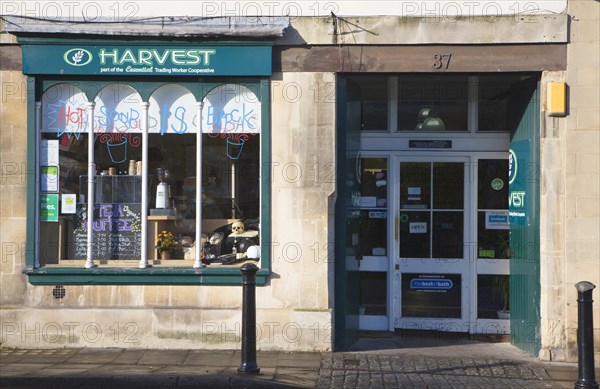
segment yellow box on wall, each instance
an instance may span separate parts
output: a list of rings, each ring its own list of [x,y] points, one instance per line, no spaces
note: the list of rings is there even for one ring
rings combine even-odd
[[[549,116],[553,116],[558,117],[566,116],[566,82],[549,82],[547,85],[547,111]]]

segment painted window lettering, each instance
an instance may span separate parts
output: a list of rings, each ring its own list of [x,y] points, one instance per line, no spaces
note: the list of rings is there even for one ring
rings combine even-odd
[[[214,106],[209,106],[207,112],[208,119],[207,124],[210,126],[221,126],[232,132],[243,130],[252,130],[256,129],[254,110],[249,107],[244,103],[243,102],[241,113],[239,109],[235,108],[228,112],[223,109],[221,111],[215,110]]]
[[[122,112],[115,109],[111,109],[106,106],[100,106],[100,116],[98,119],[98,125],[105,130],[109,127],[115,125],[120,125],[119,130],[124,131],[131,129],[140,128],[140,112],[130,107],[127,111]]]

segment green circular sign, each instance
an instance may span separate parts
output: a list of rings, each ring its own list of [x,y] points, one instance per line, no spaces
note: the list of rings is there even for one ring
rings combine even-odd
[[[504,181],[500,178],[496,178],[492,180],[491,185],[492,188],[497,191],[502,189],[504,186]]]
[[[402,214],[400,218],[401,222],[405,223],[408,222],[409,218],[410,217],[406,214]]]

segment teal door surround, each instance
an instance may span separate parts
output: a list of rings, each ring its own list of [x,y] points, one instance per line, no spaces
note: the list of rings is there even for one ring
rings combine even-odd
[[[510,113],[511,137],[509,155],[509,210],[510,232],[510,305],[511,343],[536,357],[541,349],[540,307],[540,143],[540,112],[539,77],[534,77],[520,83],[513,89]]]

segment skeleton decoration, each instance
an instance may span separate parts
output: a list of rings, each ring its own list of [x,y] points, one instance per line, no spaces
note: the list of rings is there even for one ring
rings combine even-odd
[[[238,220],[232,224],[232,234],[229,236],[239,236],[243,234],[245,229],[245,227],[242,221]]]

